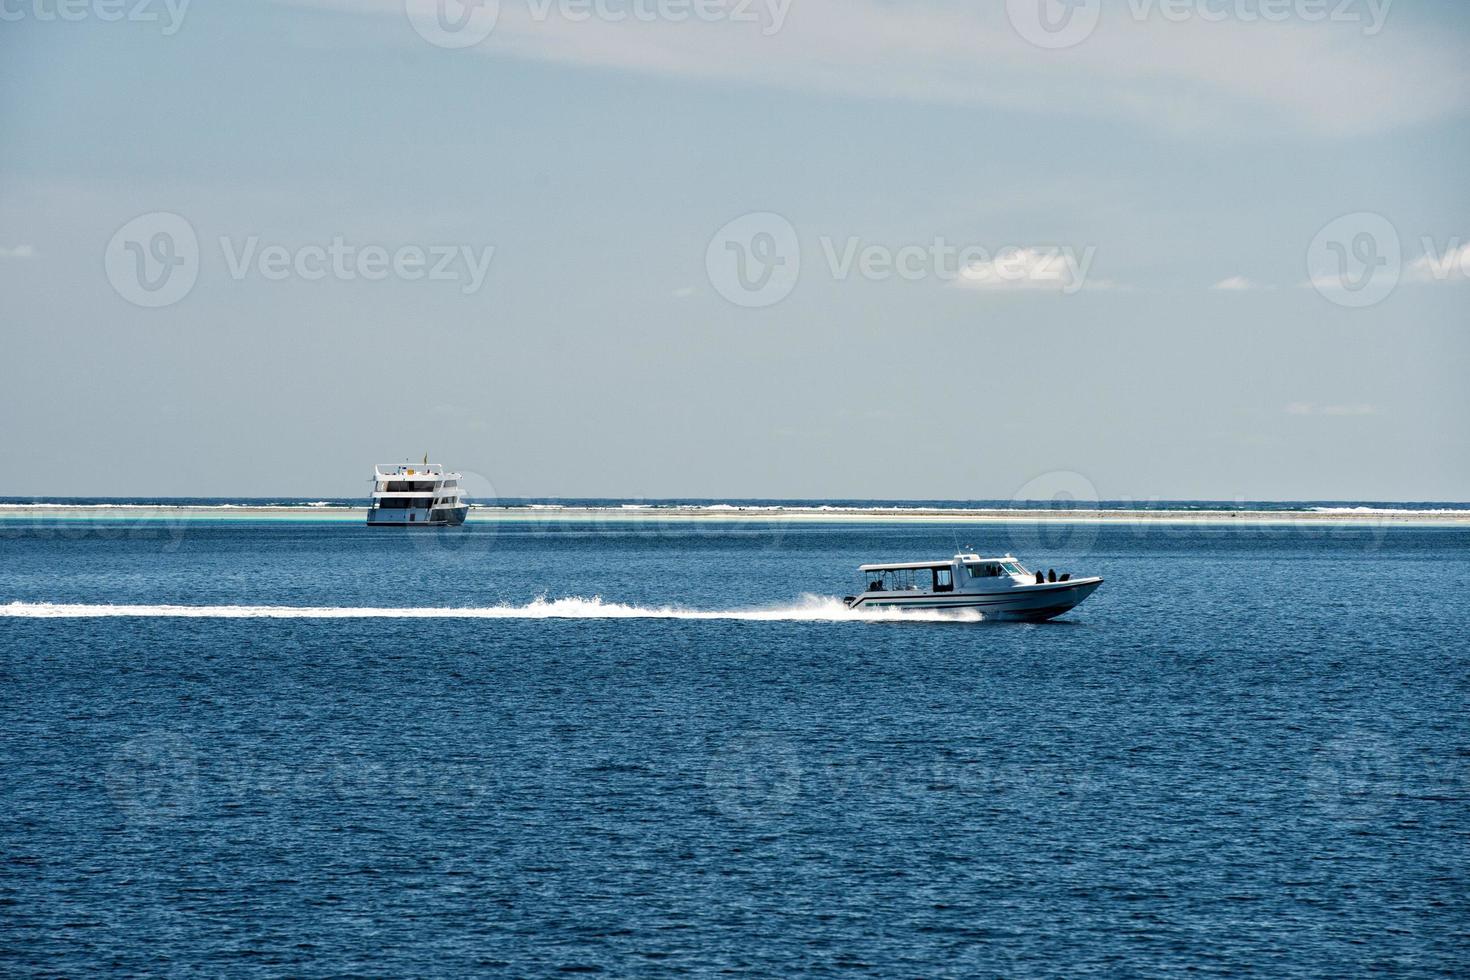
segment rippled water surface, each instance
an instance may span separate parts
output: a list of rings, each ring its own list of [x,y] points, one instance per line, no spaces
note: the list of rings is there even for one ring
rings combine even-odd
[[[1442,975],[1470,971],[1470,673],[1470,532],[1446,529],[842,526],[757,524],[491,526],[425,533],[324,524],[0,524],[0,973],[541,974],[561,971],[923,975],[1209,973]],[[1108,580],[1065,620],[1041,626],[845,619],[836,598],[853,590],[858,562],[948,556],[958,544]],[[399,617],[391,611],[450,606],[503,612],[477,618]],[[318,609],[312,618],[242,616],[240,606]],[[161,606],[214,607],[201,616],[158,615]],[[77,606],[135,606],[125,617]]]

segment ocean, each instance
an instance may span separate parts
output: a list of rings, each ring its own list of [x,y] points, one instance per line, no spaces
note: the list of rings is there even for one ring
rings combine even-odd
[[[1344,500],[1283,501],[1136,499],[1095,500],[1061,496],[1037,500],[1022,498],[960,500],[894,499],[836,499],[819,501],[779,498],[589,498],[532,497],[469,497],[465,498],[475,509],[520,508],[547,510],[591,508],[708,510],[716,512],[735,510],[759,511],[781,509],[798,511],[827,510],[1025,510],[1029,509],[1172,512],[1176,511],[1311,512],[1329,514],[1470,514],[1470,503],[1429,501],[1407,502]],[[233,497],[150,497],[0,496],[0,508],[69,507],[132,509],[203,508],[222,510],[263,507],[326,510],[367,506],[367,495],[353,498]]]
[[[889,976],[1464,975],[1470,961],[1470,528],[1446,527],[904,524],[879,522],[496,523],[477,512],[462,530],[385,529],[322,521],[0,521],[0,974],[421,975],[564,973]],[[858,563],[947,557],[959,547],[1107,580],[1097,594],[1056,622],[1034,625],[846,614]]]

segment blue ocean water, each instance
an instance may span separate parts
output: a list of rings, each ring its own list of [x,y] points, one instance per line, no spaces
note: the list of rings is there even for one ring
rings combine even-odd
[[[472,525],[430,532],[315,523],[60,523],[0,521],[0,973],[397,974],[699,973],[890,976],[1219,974],[1444,976],[1470,971],[1470,531],[1451,528],[693,524]],[[1101,591],[1060,621],[1042,625],[833,621],[833,598],[853,590],[858,562],[948,556],[956,545],[1107,579]],[[408,618],[391,612],[447,606],[495,611],[486,618]],[[257,606],[313,608],[312,619],[246,616]],[[76,605],[136,606],[128,616],[96,616]],[[172,605],[212,607],[198,616],[158,615]]]

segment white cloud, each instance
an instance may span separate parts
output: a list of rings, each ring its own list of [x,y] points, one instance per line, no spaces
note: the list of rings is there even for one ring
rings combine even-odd
[[[23,244],[12,247],[0,247],[0,259],[28,259],[34,257],[36,253],[34,247],[28,244]]]
[[[1361,403],[1355,404],[1322,405],[1310,402],[1292,402],[1285,407],[1286,414],[1298,416],[1331,416],[1340,417],[1369,416],[1379,414],[1377,407],[1370,404]]]
[[[1210,288],[1217,291],[1250,291],[1265,288],[1244,276],[1235,275],[1225,278],[1213,284]]]
[[[1470,282],[1470,241],[1460,245],[1456,239],[1441,249],[1430,239],[1426,238],[1423,242],[1425,253],[1407,265],[1406,280],[1421,283],[1450,282]]]
[[[714,22],[562,17],[552,3],[550,17],[535,18],[530,0],[500,0],[498,21],[489,37],[462,53],[527,59],[711,81],[771,86],[793,91],[948,104],[987,105],[1019,113],[1127,118],[1155,128],[1210,133],[1225,127],[1234,135],[1295,129],[1333,136],[1373,133],[1454,117],[1470,107],[1470,60],[1463,58],[1463,40],[1450,32],[1433,33],[1399,17],[1372,35],[1360,23],[1298,19],[1269,23],[1194,18],[1179,23],[1127,15],[1136,2],[1108,7],[1095,32],[1075,47],[1055,51],[1036,48],[1016,34],[1001,2],[842,0],[757,0],[743,9],[760,13],[754,22]],[[404,0],[279,0],[346,12],[375,14],[402,44],[425,45],[404,16]],[[779,31],[766,33],[786,9]]]
[[[1089,271],[1095,250],[1089,247],[1080,254],[1070,248],[1028,248],[1001,249],[993,258],[972,262],[962,268],[952,283],[963,288],[990,290],[1048,290],[1071,294],[1083,289],[1114,289],[1118,286],[1110,280],[1089,277]]]

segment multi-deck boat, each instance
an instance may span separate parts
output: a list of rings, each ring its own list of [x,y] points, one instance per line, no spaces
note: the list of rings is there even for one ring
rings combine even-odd
[[[442,464],[431,464],[426,461],[422,464],[379,464],[375,466],[373,492],[366,523],[371,526],[456,526],[463,523],[468,513],[468,505],[462,497],[460,473],[446,472]]]
[[[1012,555],[988,559],[975,554],[960,554],[937,561],[861,565],[866,587],[861,595],[845,597],[848,607],[857,610],[879,608],[979,610],[987,619],[1045,621],[1068,611],[1088,597],[1104,580],[1100,577],[1071,578],[1067,573],[1059,577],[1030,572]]]

